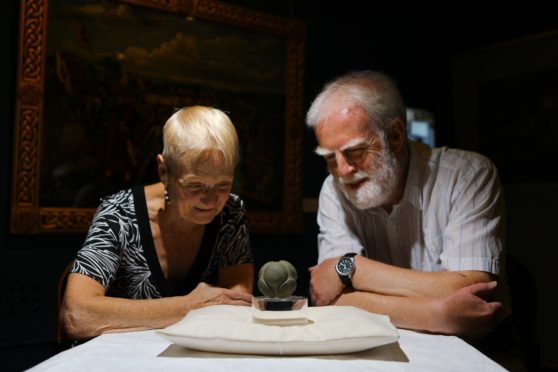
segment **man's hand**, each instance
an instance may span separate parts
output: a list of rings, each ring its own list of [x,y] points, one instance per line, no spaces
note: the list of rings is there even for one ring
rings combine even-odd
[[[335,257],[326,260],[315,266],[309,268],[311,277],[310,282],[310,298],[312,303],[317,306],[322,306],[331,304],[343,291],[344,287],[339,278],[335,270],[335,265],[339,257]]]
[[[498,319],[497,314],[502,308],[502,303],[498,302],[486,302],[497,285],[496,281],[486,283],[478,283],[462,288],[447,296],[440,297],[439,304],[439,327],[436,331],[440,333],[456,335],[472,339],[481,337],[492,331],[497,324]]]

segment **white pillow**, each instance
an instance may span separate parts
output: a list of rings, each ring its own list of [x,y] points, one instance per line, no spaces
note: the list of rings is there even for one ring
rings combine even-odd
[[[286,325],[270,325],[259,322],[253,318],[254,311],[260,311],[247,307],[228,305],[216,305],[190,311],[182,320],[166,328],[156,331],[164,338],[179,345],[198,350],[213,352],[272,355],[308,355],[349,353],[361,351],[397,341],[399,336],[397,330],[390,321],[388,316],[371,313],[351,306],[338,306],[310,307],[307,314],[308,324]]]

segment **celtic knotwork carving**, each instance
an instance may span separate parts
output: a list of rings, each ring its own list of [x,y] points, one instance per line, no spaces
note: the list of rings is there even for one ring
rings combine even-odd
[[[288,49],[287,82],[287,96],[293,98],[288,101],[286,115],[288,136],[286,139],[288,146],[293,150],[286,153],[287,158],[285,164],[287,174],[293,175],[291,182],[287,185],[285,190],[286,200],[286,209],[290,212],[295,212],[301,209],[302,181],[301,177],[302,163],[302,157],[303,147],[302,130],[304,125],[303,102],[302,104],[303,90],[304,52],[301,46],[300,40],[293,39],[288,41],[287,45]]]
[[[169,8],[178,1],[179,2],[181,1],[179,0],[143,0],[142,2],[146,4],[152,4],[156,5],[160,7],[164,7]]]
[[[41,219],[40,223],[41,227],[41,231],[48,232],[60,231],[73,232],[77,232],[86,231],[92,220],[96,209],[80,209],[80,210],[65,208],[43,208],[41,211]]]
[[[27,208],[15,208],[12,212],[11,231],[15,233],[22,234],[36,233],[38,225],[37,220],[38,213],[35,209]]]
[[[44,0],[27,0],[25,6],[25,11],[23,15],[23,38],[19,47],[22,49],[21,58],[21,80],[28,80],[39,81],[42,76],[42,63],[44,43],[44,32],[46,5]]]
[[[300,210],[301,206],[301,201],[300,196],[302,193],[302,185],[300,171],[302,168],[302,158],[299,154],[303,152],[303,143],[302,138],[297,138],[289,140],[289,145],[292,151],[287,154],[287,158],[285,166],[287,175],[288,174],[296,175],[286,187],[285,191],[286,199],[286,211],[293,212]]]
[[[190,1],[192,0],[119,0],[120,2],[149,7],[152,8],[156,8],[176,12],[181,5],[181,3]]]
[[[42,92],[38,84],[21,84],[18,90],[18,98],[23,106],[38,106],[41,102],[42,96]]]
[[[24,109],[21,110],[19,128],[19,143],[17,169],[17,189],[16,202],[19,204],[33,204],[35,198],[37,179],[37,165],[38,129],[39,113],[37,109]]]
[[[193,11],[193,16],[199,16],[210,19],[218,19],[229,24],[240,25],[277,34],[285,34],[287,29],[287,22],[284,18],[273,16],[263,13],[210,0],[200,0],[195,3],[195,8]]]

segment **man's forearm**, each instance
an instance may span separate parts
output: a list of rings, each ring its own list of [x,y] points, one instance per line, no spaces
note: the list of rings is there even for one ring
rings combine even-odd
[[[388,296],[370,293],[355,291],[343,293],[335,302],[334,305],[348,305],[355,306],[374,313],[388,315],[395,327],[423,331],[440,332],[432,323],[432,319],[438,310],[437,304],[432,298],[422,297],[410,297]]]
[[[356,256],[356,270],[353,275],[352,282],[354,288],[361,291],[381,294],[393,296],[411,297],[422,296],[444,296],[466,286],[481,282],[488,282],[492,279],[490,274],[481,271],[427,272],[401,268],[383,263],[360,256]]]
[[[334,305],[352,305],[371,312],[388,315],[395,327],[444,334],[449,334],[472,338],[483,336],[492,330],[499,320],[497,314],[502,310],[502,304],[498,302],[487,302],[482,298],[492,292],[496,286],[496,282],[480,283],[462,288],[448,295],[435,297],[416,297],[387,296],[373,293],[350,291],[344,293],[335,301]]]

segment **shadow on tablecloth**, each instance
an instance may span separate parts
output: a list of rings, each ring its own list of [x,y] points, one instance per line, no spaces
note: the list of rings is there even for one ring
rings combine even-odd
[[[300,358],[307,358],[337,360],[356,360],[354,359],[402,362],[408,363],[410,361],[400,347],[398,341],[390,344],[380,346],[366,350],[361,352],[344,354],[324,355],[310,355],[306,356],[292,355],[285,356],[273,355],[273,357]],[[259,355],[213,353],[191,349],[175,344],[171,344],[168,348],[158,355],[158,357],[181,358],[238,358],[248,358],[252,359],[257,358],[266,358],[269,356]]]

